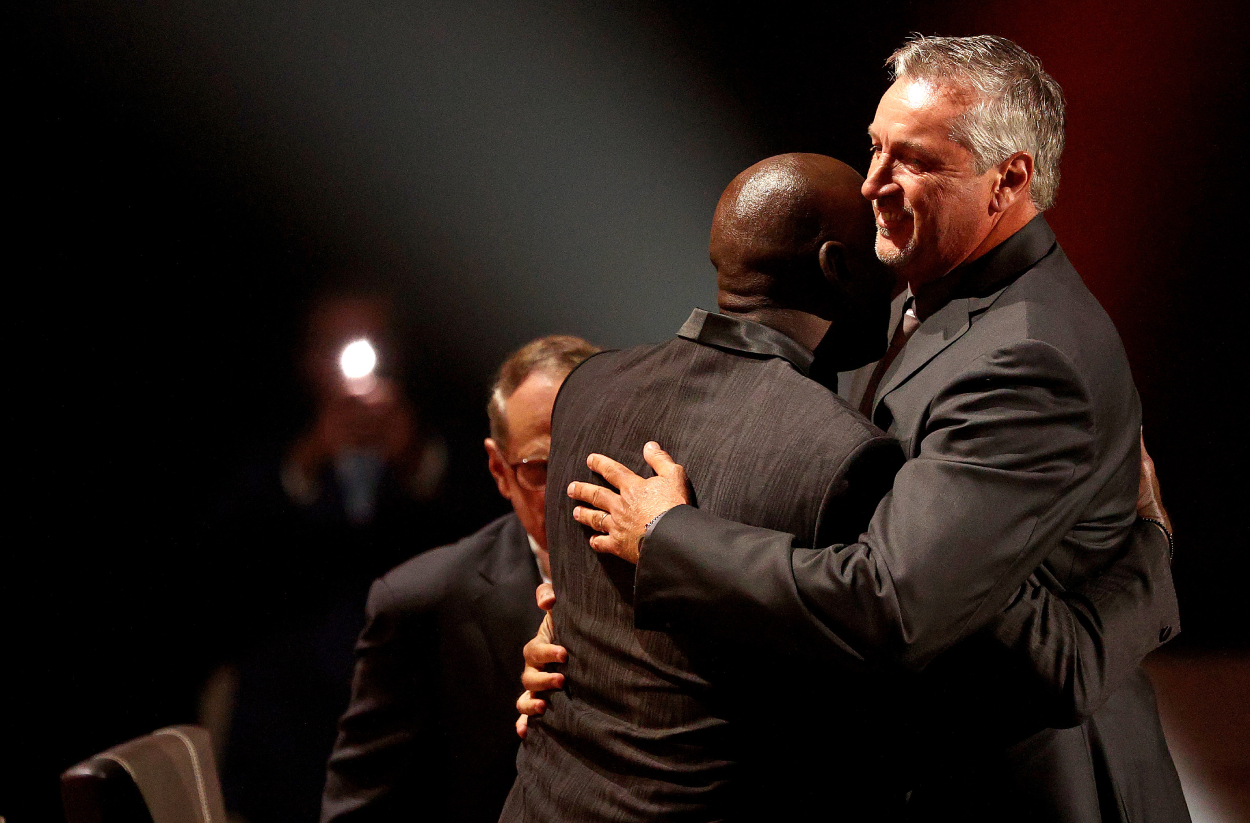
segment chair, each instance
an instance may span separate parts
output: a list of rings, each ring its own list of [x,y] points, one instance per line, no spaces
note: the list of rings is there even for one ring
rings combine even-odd
[[[227,823],[220,784],[213,758],[209,733],[198,726],[181,725],[168,727],[111,748],[74,766],[61,775],[62,797],[68,823]]]

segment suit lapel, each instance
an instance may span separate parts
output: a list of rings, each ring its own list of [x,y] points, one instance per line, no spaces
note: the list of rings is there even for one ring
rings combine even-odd
[[[504,671],[510,670],[515,662],[520,660],[521,646],[534,635],[543,613],[536,606],[534,592],[541,579],[523,527],[517,521],[509,524],[501,539],[507,547],[505,551],[488,553],[479,564],[477,581],[472,599],[477,620],[483,627],[497,665]]]
[[[958,298],[951,301],[936,313],[924,321],[907,342],[900,354],[887,370],[872,407],[874,419],[877,407],[888,394],[904,384],[943,351],[966,333],[977,316],[990,308],[1006,289],[1005,286],[983,297]]]
[[[901,352],[886,371],[872,406],[874,417],[878,406],[888,394],[903,384],[932,359],[966,332],[969,327],[968,300],[961,299],[949,302],[936,313],[925,320],[907,341]]]
[[[879,405],[888,394],[903,385],[935,357],[952,344],[968,330],[974,317],[991,306],[1016,277],[1033,266],[1056,248],[1055,236],[1040,213],[1022,229],[966,268],[951,300],[933,315],[925,320],[908,341],[900,354],[890,366],[883,377],[872,406],[874,420]]]

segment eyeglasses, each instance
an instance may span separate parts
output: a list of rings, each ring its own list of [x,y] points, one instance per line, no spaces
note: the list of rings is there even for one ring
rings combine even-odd
[[[548,458],[544,457],[538,458],[526,458],[514,463],[509,464],[516,476],[518,484],[524,488],[534,491],[544,490],[547,480]]]

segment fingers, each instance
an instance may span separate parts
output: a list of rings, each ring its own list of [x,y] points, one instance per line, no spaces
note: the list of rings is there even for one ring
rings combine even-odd
[[[564,654],[560,657],[553,659],[551,650],[554,637],[554,626],[549,611],[544,617],[534,638],[527,642],[523,648],[523,655],[527,664],[538,668],[552,662],[564,662],[567,655],[561,646],[553,646]]]
[[[563,647],[550,642],[552,633],[550,614],[546,615],[537,636],[524,645],[523,652],[526,666],[522,674],[522,684],[532,692],[537,692],[563,688],[564,674],[544,671],[544,667],[552,663],[561,663],[567,661],[567,650]]]
[[[612,485],[619,489],[632,482],[641,479],[638,475],[622,464],[604,455],[598,454],[591,454],[587,459],[587,464],[590,469],[603,477]],[[586,500],[600,508],[605,508],[592,501]]]
[[[562,663],[567,661],[567,650],[562,646],[549,642],[544,636],[540,627],[540,634],[526,643],[523,649],[523,654],[526,664],[536,669],[552,663]]]
[[[522,685],[532,693],[559,690],[563,688],[565,676],[561,673],[549,672],[527,665],[522,672]],[[563,651],[562,647],[552,647],[559,648]]]
[[[608,553],[634,564],[639,562],[639,551],[636,542],[631,543],[614,535],[595,535],[590,538],[589,544],[593,550],[599,553]]]
[[[516,726],[517,735],[524,740],[528,729],[527,715],[541,715],[546,709],[546,701],[536,696],[537,693],[561,689],[564,684],[564,674],[542,671],[547,664],[567,661],[567,650],[550,642],[554,631],[550,611],[544,617],[537,635],[525,645],[523,652],[526,663],[521,679],[526,691],[518,698],[517,709],[520,714]],[[540,606],[547,600],[554,604],[554,591],[550,585],[544,584],[538,587],[536,593]]]
[[[574,508],[573,513],[573,517],[578,522],[600,532],[608,533],[610,530],[609,517],[608,512],[579,506]]]
[[[525,739],[528,731],[528,717],[533,716],[540,716],[546,712],[546,701],[540,698],[535,697],[531,691],[527,690],[518,699],[516,705],[519,715],[515,725],[516,733],[521,739]]]
[[[531,691],[527,690],[518,699],[516,705],[517,710],[523,717],[543,715],[546,709],[546,701],[535,696]]]
[[[551,643],[553,628],[550,613],[548,613],[541,624],[537,635],[523,646],[523,654],[526,666],[522,674],[522,683],[530,692],[537,692],[563,688],[564,674],[542,671],[545,666],[552,663],[561,663],[567,661],[567,651],[564,647]]]
[[[549,583],[540,583],[536,590],[536,601],[539,608],[548,612],[555,606],[556,598],[553,585]],[[549,642],[552,638],[550,632],[551,628],[550,623],[550,615],[548,615],[540,628],[540,637],[545,629],[548,633],[545,639]]]
[[[643,447],[643,456],[649,466],[660,476],[669,477],[679,472],[684,476],[684,468],[671,459],[670,455],[661,448],[659,444],[654,441],[648,441]]]
[[[609,553],[633,562],[637,563],[637,551],[629,552],[627,543],[616,530],[616,523],[604,512],[575,506],[573,513],[574,518],[580,523],[603,533],[592,536],[588,541],[591,548],[598,553]]]
[[[527,690],[519,697],[516,705],[519,715],[515,725],[516,733],[521,739],[525,739],[528,731],[528,716],[540,716],[546,711],[546,702],[539,698],[535,698],[531,692]]]
[[[1172,524],[1169,516],[1161,501],[1161,490],[1154,462],[1145,449],[1144,436],[1140,440],[1141,450],[1141,459],[1138,502],[1138,516],[1159,520],[1168,532],[1172,533]]]
[[[586,503],[597,509],[609,511],[619,502],[619,495],[603,487],[594,484],[582,482],[574,482],[569,485],[567,493],[570,498]]]

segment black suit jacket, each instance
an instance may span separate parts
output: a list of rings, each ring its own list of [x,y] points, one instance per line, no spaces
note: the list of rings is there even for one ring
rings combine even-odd
[[[350,705],[340,721],[322,803],[322,821],[355,821],[423,819],[495,822],[515,775],[515,705],[523,662],[521,648],[534,634],[543,616],[533,600],[540,576],[524,529],[515,514],[508,514],[455,544],[435,549],[396,567],[373,584],[367,605],[368,621],[356,647],[356,662]]]
[[[822,787],[831,772],[864,791],[840,806],[851,814],[862,797],[881,810],[902,794],[871,785],[874,739],[863,732],[871,711],[824,713],[799,698],[809,686],[827,695],[833,675],[798,674],[802,662],[775,655],[770,664],[802,711],[792,715],[775,706],[772,724],[758,719],[759,682],[744,683],[731,650],[675,634],[634,629],[632,565],[592,551],[563,490],[571,480],[592,480],[584,459],[590,451],[612,454],[639,472],[647,471],[640,452],[647,439],[656,439],[689,470],[700,506],[712,513],[796,534],[808,545],[855,538],[902,460],[899,448],[828,389],[805,377],[812,355],[787,337],[756,323],[696,311],[674,341],[595,356],[576,368],[562,387],[554,408],[547,519],[554,583],[560,599],[553,614],[557,641],[569,649],[565,690],[551,694],[547,713],[532,724],[518,759],[518,778],[502,819],[604,821],[648,820],[801,819],[813,791],[819,795],[821,817],[828,812]],[[848,651],[835,693],[855,697],[861,709],[874,701],[871,673]],[[796,731],[806,737],[801,752],[787,736]],[[818,779],[800,780],[808,765]],[[747,701],[742,688],[749,685],[756,699]]]
[[[1177,628],[1174,594],[1163,550],[1149,551],[1150,535],[1125,543],[1133,524],[1138,479],[1140,406],[1118,335],[1040,218],[962,272],[955,297],[922,324],[881,380],[872,419],[900,439],[908,458],[860,541],[814,549],[792,542],[789,536],[729,523],[710,512],[683,507],[666,514],[642,549],[637,592],[639,625],[698,625],[705,632],[736,631],[738,638],[793,637],[834,648],[847,645],[872,659],[913,669],[931,666],[927,719],[957,720],[922,765],[912,814],[939,816],[957,811],[964,819],[1183,820],[1188,816],[1148,686],[1135,663]],[[1043,691],[1067,703],[1072,720],[1108,701],[1077,729],[1047,731],[1021,742],[1023,726],[975,726],[987,717],[1007,724],[1015,702],[1028,709],[1037,696],[1016,680],[1000,681],[1015,635],[1022,639],[1015,662],[1048,682]],[[1106,586],[1099,579],[1079,588],[1126,551],[1135,567]],[[729,614],[760,614],[760,625],[706,621],[710,603]],[[964,723],[975,745],[956,755],[949,744]],[[1102,598],[1113,589],[1130,596]]]

